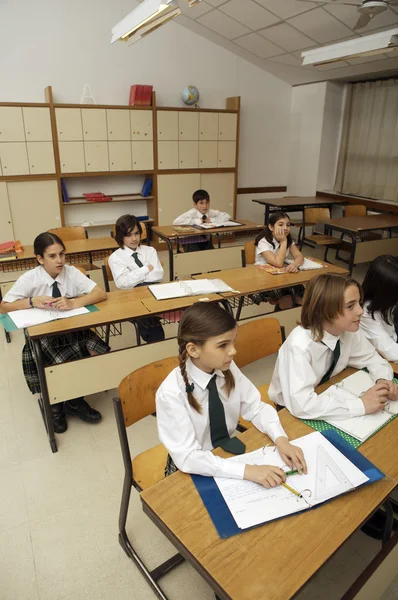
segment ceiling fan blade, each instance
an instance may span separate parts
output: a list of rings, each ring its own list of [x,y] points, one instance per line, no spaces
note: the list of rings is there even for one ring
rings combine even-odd
[[[363,14],[361,16],[356,24],[353,29],[355,31],[363,28],[366,27],[373,17],[374,15]]]

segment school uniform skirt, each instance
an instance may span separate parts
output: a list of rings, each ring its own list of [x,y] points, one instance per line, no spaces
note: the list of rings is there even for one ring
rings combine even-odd
[[[178,471],[178,469],[175,464],[173,460],[170,455],[171,454],[168,454],[166,464],[164,473],[166,477]]]
[[[86,330],[79,333],[79,337],[74,336],[73,334],[60,336],[46,337],[40,340],[42,350],[44,366],[49,366],[53,364],[60,364],[74,360],[85,358],[90,356],[90,351],[100,354],[108,352],[111,348],[91,330]],[[22,351],[22,362],[23,370],[26,382],[32,394],[40,393],[41,391],[37,367],[34,352],[33,345],[25,329],[25,344]]]

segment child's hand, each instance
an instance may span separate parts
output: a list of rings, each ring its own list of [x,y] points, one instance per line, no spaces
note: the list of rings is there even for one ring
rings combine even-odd
[[[287,240],[287,237],[285,233],[283,228],[279,227],[276,227],[274,230],[274,236],[278,241],[282,242]]]
[[[244,479],[258,483],[266,488],[270,488],[275,487],[286,481],[286,476],[284,471],[280,467],[265,465],[252,465],[246,464],[244,474]]]
[[[289,442],[287,437],[282,436],[277,438],[275,444],[282,459],[291,469],[297,469],[300,474],[307,473],[307,467],[306,463],[302,449],[298,447],[293,445]]]
[[[145,266],[147,266],[150,272],[154,270],[154,266],[152,264],[148,264]]]
[[[70,310],[74,308],[74,303],[73,299],[69,299],[64,297],[60,297],[58,298],[53,298],[52,306],[50,308],[61,311]]]
[[[41,296],[37,297],[34,297],[32,300],[34,308],[49,309],[51,308],[51,304],[53,303],[54,299],[52,296]]]
[[[298,271],[298,267],[293,263],[286,265],[285,272],[288,273],[297,273]]]
[[[388,389],[388,398],[391,400],[398,400],[398,385],[396,384],[391,380],[389,380],[379,379],[378,382],[382,382],[386,385],[386,389]]]
[[[370,414],[375,413],[383,409],[384,405],[387,401],[389,392],[389,382],[385,380],[380,380],[362,395],[361,399],[364,405],[366,414]]]

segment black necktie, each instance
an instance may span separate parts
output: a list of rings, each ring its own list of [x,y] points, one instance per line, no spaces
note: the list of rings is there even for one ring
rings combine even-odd
[[[138,257],[138,253],[137,252],[133,252],[135,253],[132,253],[132,257],[134,258],[135,262],[139,268],[144,266],[143,264]]]
[[[329,368],[321,380],[319,385],[325,383],[329,380],[332,373],[334,369],[335,368],[340,356],[340,340],[338,340],[336,345],[333,351],[333,355],[332,362]]]
[[[52,285],[52,297],[55,298],[62,297],[62,295],[59,289],[58,284],[55,280],[54,283]]]
[[[246,447],[244,443],[236,437],[230,438],[229,435],[226,423],[224,407],[218,393],[216,382],[216,375],[214,375],[209,382],[207,386],[209,393],[209,410],[210,432],[212,444],[214,448],[219,447],[233,454],[244,454]]]

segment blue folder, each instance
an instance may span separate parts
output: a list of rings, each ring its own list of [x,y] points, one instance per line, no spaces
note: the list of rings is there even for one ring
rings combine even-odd
[[[220,537],[227,538],[237,534],[242,533],[248,529],[243,530],[238,527],[213,477],[206,477],[198,475],[191,475],[193,481]],[[378,481],[384,477],[384,473],[376,467],[364,456],[357,450],[351,446],[334,430],[328,430],[321,433],[331,443],[359,469],[370,479],[364,485]],[[316,508],[323,505],[320,504],[312,508]]]

